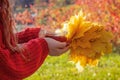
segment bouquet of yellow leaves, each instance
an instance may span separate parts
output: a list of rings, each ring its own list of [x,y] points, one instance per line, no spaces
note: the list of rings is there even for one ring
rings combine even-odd
[[[66,36],[68,41],[71,41],[70,46],[70,59],[76,63],[80,62],[78,63],[83,67],[87,65],[87,64],[92,65],[94,66],[98,64],[98,59],[103,55],[111,52],[112,50],[112,44],[110,42],[112,38],[112,33],[105,30],[104,28],[105,27],[96,23],[90,22],[85,20],[85,17],[82,11],[80,11],[78,15],[72,16],[69,21],[66,21],[63,25],[62,33],[63,32],[67,31],[66,32]],[[63,30],[66,29],[65,31]]]

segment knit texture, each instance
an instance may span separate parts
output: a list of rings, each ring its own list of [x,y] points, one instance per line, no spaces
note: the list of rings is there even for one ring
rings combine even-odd
[[[0,25],[1,29],[0,27],[0,80],[21,80],[29,76],[35,72],[42,64],[47,56],[49,51],[48,46],[45,40],[43,39],[38,38],[38,34],[40,30],[39,28],[33,29],[26,29],[25,31],[15,34],[18,36],[19,42],[19,43],[23,43],[22,46],[26,49],[21,53],[17,53],[19,52],[13,53],[12,54],[9,50],[9,49],[2,47],[5,46],[3,43],[1,28],[4,27]]]
[[[18,33],[16,33],[16,35],[18,39],[18,43],[24,43],[30,40],[30,39],[34,39],[38,37],[40,35],[38,35],[40,31],[40,28],[28,28],[23,31]]]

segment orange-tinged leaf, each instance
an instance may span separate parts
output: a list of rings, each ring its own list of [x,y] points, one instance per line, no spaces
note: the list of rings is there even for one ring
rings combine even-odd
[[[99,58],[103,55],[111,52],[112,50],[112,46],[110,42],[112,38],[112,34],[111,33],[106,31],[103,26],[97,23],[90,22],[85,20],[85,18],[82,12],[79,12],[79,14],[71,17],[69,21],[67,21],[67,33],[66,35],[68,39],[69,40],[71,41],[70,48],[71,52],[70,50],[70,59],[76,63],[80,62],[80,65],[84,67],[85,66],[88,64],[93,66],[97,65]]]

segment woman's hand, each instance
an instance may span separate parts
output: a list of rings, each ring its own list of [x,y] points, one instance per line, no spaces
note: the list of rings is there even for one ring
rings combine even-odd
[[[54,36],[56,34],[54,32],[49,30],[41,29],[39,33],[39,37],[42,38],[46,37],[47,36]]]
[[[48,43],[49,53],[50,56],[58,56],[66,52],[67,50],[68,52],[69,47],[68,47],[66,42],[60,42],[54,39],[50,38],[45,38],[46,42]]]

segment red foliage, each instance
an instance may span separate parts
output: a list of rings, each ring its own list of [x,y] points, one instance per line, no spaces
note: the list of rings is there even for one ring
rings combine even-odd
[[[98,22],[106,26],[106,30],[112,31],[114,35],[113,43],[116,48],[119,44],[120,46],[120,0],[88,0],[74,0],[75,4],[78,4],[76,5],[67,6],[59,7],[57,1],[58,0],[50,0],[50,2],[49,3],[45,3],[41,6],[44,6],[43,9],[38,10],[33,6],[30,7],[30,11],[26,10],[22,13],[17,14],[16,19],[16,21],[23,23],[21,24],[26,24],[31,23],[38,27],[45,28],[47,30],[53,30],[53,31],[57,29],[57,28],[61,28],[61,24],[65,21],[70,18],[70,16],[74,15],[76,13],[82,8],[82,9],[87,16],[87,19],[90,21],[94,22]],[[35,16],[33,17],[31,17],[31,12],[35,14]]]
[[[69,16],[71,16],[75,13],[79,11],[77,10],[81,9],[77,6],[75,5],[67,7],[54,8],[50,7],[42,10],[39,12],[39,16],[36,17],[36,22],[38,22],[38,25],[44,25],[45,28],[45,26],[50,29],[51,27],[52,30],[56,30],[57,28],[61,28],[61,24],[65,21],[71,17]]]
[[[84,11],[84,13],[85,11],[87,15],[89,13],[91,14],[88,19],[89,20],[99,22],[105,25],[106,25],[106,29],[113,32],[114,35],[113,44],[116,46],[120,45],[120,0],[91,0],[93,1],[89,0],[76,0],[75,3],[80,6],[81,6]]]

